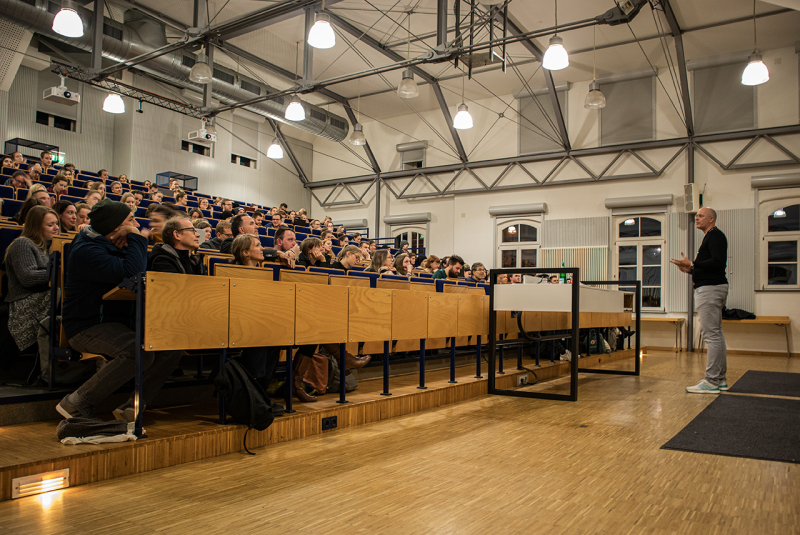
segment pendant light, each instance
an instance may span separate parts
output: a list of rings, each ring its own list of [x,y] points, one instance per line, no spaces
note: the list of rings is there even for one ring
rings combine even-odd
[[[366,144],[366,139],[364,134],[362,125],[360,123],[360,78],[358,82],[357,116],[357,120],[350,138],[349,137],[349,142],[353,145],[360,146]]]
[[[417,84],[414,79],[412,69],[408,68],[403,71],[401,82],[396,90],[399,97],[408,99],[417,97],[419,94],[419,90]],[[410,24],[411,14],[410,11],[408,15],[407,36],[407,59],[410,59]]]
[[[460,130],[472,129],[473,125],[473,120],[464,101],[465,80],[466,74],[462,75],[462,102],[458,107],[458,111],[453,121],[453,128]]]
[[[555,0],[555,24],[556,34],[550,39],[549,46],[543,57],[542,67],[549,70],[560,70],[565,68],[569,65],[569,61],[567,52],[563,46],[563,40],[557,34],[558,27],[557,22],[557,0]]]
[[[84,36],[83,22],[76,10],[68,7],[62,7],[53,20],[52,29],[57,33],[66,37],[75,38]]]
[[[294,95],[291,100],[285,111],[285,119],[293,121],[301,121],[305,119],[305,110],[298,95]],[[296,48],[296,76],[297,78],[299,51],[299,42]]]
[[[195,63],[192,67],[189,76],[190,81],[201,84],[209,84],[212,80],[213,72],[207,61],[207,57],[204,50],[199,54]]]
[[[748,58],[748,64],[742,74],[741,83],[744,85],[753,86],[763,84],[769,80],[769,73],[767,67],[762,61],[762,57],[757,47],[756,24],[756,6],[754,0],[753,5],[754,41],[754,52]]]
[[[267,153],[267,157],[273,159],[282,159],[284,155],[283,150],[276,137],[274,138],[271,145],[269,147]]]
[[[104,102],[103,106],[103,110],[109,113],[117,114],[121,114],[125,112],[125,107],[124,102],[119,94],[113,93],[109,93]]]
[[[593,80],[589,87],[589,92],[586,97],[584,105],[585,109],[600,109],[606,107],[606,99],[599,87],[599,85],[596,81],[596,26],[594,26],[593,63]]]
[[[315,13],[315,22],[309,32],[307,41],[310,46],[320,49],[327,49],[332,48],[335,44],[335,34],[330,23],[330,16],[324,13]],[[323,0],[321,11],[325,11],[325,0]]]

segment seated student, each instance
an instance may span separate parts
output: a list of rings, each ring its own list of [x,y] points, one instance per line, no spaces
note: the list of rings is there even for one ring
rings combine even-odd
[[[148,188],[148,193],[149,193],[152,186],[152,182],[149,180],[145,180],[142,185],[147,188]]]
[[[277,207],[272,207],[269,211],[269,215],[271,216],[275,215],[279,213],[279,208]]]
[[[19,164],[20,165],[25,163],[25,158],[22,154],[21,152],[15,151],[16,152],[12,152],[11,156],[13,163],[14,168],[19,168]]]
[[[100,193],[101,199],[105,199],[106,197],[105,184],[101,181],[93,182],[88,188],[90,192],[96,191]]]
[[[205,241],[199,246],[203,249],[210,249],[218,251],[221,244],[225,239],[232,237],[231,226],[230,222],[226,221],[220,221],[217,225],[215,231],[217,232],[215,237]]]
[[[65,172],[68,171],[70,172],[70,177],[74,177],[76,173],[76,168],[75,164],[70,163],[66,163],[62,168]]]
[[[290,211],[289,210],[288,215],[285,219],[290,219],[293,223],[297,216],[295,211]]]
[[[282,216],[278,214],[273,214],[271,220],[272,228],[278,229],[286,226],[283,222]]]
[[[4,185],[13,187],[15,190],[19,188],[30,188],[32,181],[30,177],[26,171],[20,170],[16,170],[12,175],[4,184]]]
[[[10,157],[6,156],[2,158],[2,164],[0,167],[7,168],[13,168],[13,161]]]
[[[150,231],[149,240],[150,246],[162,242],[162,229],[165,222],[176,215],[176,211],[164,205],[149,205],[146,216],[149,220],[149,227]]]
[[[257,235],[257,230],[253,218],[245,214],[239,214],[231,220],[231,228],[232,238],[226,238],[220,245],[219,251],[222,253],[230,253],[230,249],[233,241],[239,234],[245,233]]]
[[[315,219],[311,222],[310,228],[313,230],[321,230],[322,228],[321,223],[319,220]]]
[[[8,291],[5,302],[9,304],[8,329],[21,352],[37,343],[39,322],[49,315],[50,294],[48,261],[49,249],[52,238],[59,233],[58,216],[51,208],[44,206],[35,206],[27,213],[22,233],[7,248],[4,260],[8,279]]]
[[[211,234],[212,228],[210,223],[205,219],[196,219],[192,221],[193,227],[201,231],[200,236],[201,241],[204,242],[211,240]]]
[[[95,417],[95,407],[134,377],[136,336],[131,324],[133,301],[103,301],[103,295],[117,286],[123,279],[135,276],[146,270],[148,229],[139,231],[138,224],[129,208],[122,203],[104,199],[94,206],[90,214],[91,225],[78,234],[73,241],[66,275],[63,311],[63,327],[71,347],[76,351],[102,354],[110,359],[94,376],[76,390],[62,399],[55,409],[64,417]],[[144,384],[155,382],[159,388],[174,368],[173,363],[166,360],[154,360],[153,352],[144,352]]]
[[[395,269],[393,266],[393,257],[387,249],[379,249],[373,254],[370,266],[365,269],[367,272],[395,274]]]
[[[332,241],[329,237],[325,239],[321,239],[323,251],[322,251],[328,265],[333,264],[336,260],[336,258],[332,251]],[[317,267],[322,267],[321,265]]]
[[[133,190],[135,191],[131,191],[134,197],[136,207],[140,206],[141,203],[144,198],[144,193],[138,190]]]
[[[472,278],[472,273],[471,269],[470,264],[465,262],[464,267],[462,271],[459,276],[466,279],[467,278]]]
[[[176,205],[182,207],[186,207],[188,202],[187,194],[181,190],[176,190],[174,196]]]
[[[89,226],[90,221],[89,219],[89,215],[91,208],[88,204],[84,203],[78,203],[75,205],[76,213],[76,222],[74,230],[80,231]]]
[[[233,213],[231,211],[227,210],[223,210],[220,214],[217,219],[224,221],[231,221],[233,217]]]
[[[55,194],[57,199],[63,194],[65,194],[70,183],[70,182],[66,174],[60,171],[52,180],[52,185],[46,189],[49,192]]]
[[[208,198],[200,198],[198,202],[198,205],[199,209],[204,210],[209,210],[211,209],[209,205],[210,203]]]
[[[367,262],[371,261],[371,256],[369,250],[369,242],[365,240],[359,243],[361,254],[362,260]]]
[[[374,253],[377,249],[377,245],[375,241],[371,240],[369,240],[369,251],[370,255],[374,254]]]
[[[161,191],[157,191],[155,192],[150,194],[150,200],[151,200],[157,203],[161,203],[163,198],[163,193],[159,192]]]
[[[284,202],[279,205],[279,210],[284,211],[288,211],[288,204]]]
[[[40,162],[42,171],[45,172],[53,166],[53,158],[52,154],[48,151],[44,151],[40,153]]]
[[[115,194],[116,195],[121,195],[124,193],[122,185],[119,181],[113,181],[110,188],[111,193]]]
[[[334,226],[335,225],[331,222],[333,221],[328,221],[326,225],[324,225],[325,229],[330,231],[335,234],[336,234]]]
[[[97,174],[101,182],[108,179],[109,178],[109,174],[107,170],[105,169],[101,169]]]
[[[92,207],[100,201],[102,200],[102,196],[100,192],[96,191],[90,191],[86,195],[84,199],[84,203],[91,207]]]
[[[148,194],[151,198],[152,200],[152,196],[156,193],[159,192],[159,188],[157,184],[151,182],[148,186]]]
[[[349,244],[349,237],[345,234],[342,232],[337,235],[337,239],[339,242],[339,246],[343,247]]]
[[[262,225],[264,218],[264,214],[263,212],[259,210],[254,210],[251,215],[254,220],[257,227],[263,226]]]
[[[356,233],[352,235],[352,240],[354,244],[358,245],[361,243],[362,237],[360,233]]]
[[[27,198],[36,198],[44,205],[51,208],[54,202],[47,189],[43,184],[37,183],[32,185],[28,193]]]
[[[323,252],[323,245],[322,241],[315,237],[307,237],[301,244],[301,251],[297,259],[296,265],[307,267],[329,267],[328,259]]]
[[[122,196],[120,201],[127,205],[134,214],[137,208],[136,200],[134,194],[130,192],[125,192]]]
[[[396,256],[393,265],[396,274],[402,276],[406,276],[410,277],[413,270],[413,263],[412,263],[409,255],[401,253]]]
[[[486,282],[487,272],[485,267],[481,262],[477,262],[472,264],[471,269],[471,275],[469,276],[465,275],[466,279],[464,280],[467,282]]]
[[[293,268],[300,252],[300,247],[297,245],[295,233],[291,230],[287,228],[281,228],[276,231],[274,238],[275,248],[280,260],[281,264],[286,265]]]
[[[463,259],[457,255],[453,255],[449,257],[446,269],[445,267],[441,268],[432,274],[434,280],[442,278],[458,278],[464,265]]]
[[[189,212],[189,217],[191,220],[204,219],[205,215],[204,217],[202,210],[198,208],[192,208]]]
[[[412,268],[412,270],[416,267],[417,263],[417,257],[415,253],[414,252],[410,252],[409,251],[408,256],[410,260]]]
[[[129,182],[128,178],[126,174],[120,174],[118,178],[118,181],[121,183],[127,183]]]
[[[237,237],[232,240],[231,252],[234,258],[230,260],[230,264],[253,267],[257,267],[259,262],[264,261],[263,252],[263,248],[257,235],[246,233],[240,233]]]
[[[180,186],[179,181],[177,178],[172,178],[171,180],[170,178],[168,185],[168,189],[171,191],[178,191],[180,190]]]
[[[349,270],[353,267],[358,265],[361,261],[362,254],[360,249],[352,244],[342,248],[337,258],[337,261],[329,266],[334,269]]]
[[[430,255],[422,262],[421,267],[423,268],[423,272],[432,274],[440,268],[441,261],[438,257],[434,255]]]
[[[60,200],[55,203],[54,208],[53,207],[59,218],[60,228],[62,232],[69,232],[76,231],[77,217],[77,211],[73,203],[65,200]]]
[[[27,217],[28,212],[33,208],[37,206],[45,206],[49,208],[49,205],[45,205],[38,197],[28,197],[23,204],[19,212],[11,218],[19,225],[23,225]]]
[[[28,173],[32,181],[37,181],[41,180],[42,168],[39,163],[35,163],[28,167]]]
[[[509,284],[508,275],[506,274],[505,274],[498,275],[496,284]]]

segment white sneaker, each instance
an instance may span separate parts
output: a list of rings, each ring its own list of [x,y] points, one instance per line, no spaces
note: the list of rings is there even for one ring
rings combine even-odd
[[[703,394],[719,394],[720,390],[718,386],[712,384],[704,379],[697,384],[697,385],[686,387],[686,392],[690,393]]]

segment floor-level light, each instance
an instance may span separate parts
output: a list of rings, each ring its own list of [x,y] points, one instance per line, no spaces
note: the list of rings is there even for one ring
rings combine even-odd
[[[57,33],[66,37],[75,38],[84,36],[83,22],[78,13],[73,8],[63,7],[56,15],[53,20],[52,29]]]
[[[285,113],[285,119],[293,121],[301,121],[305,119],[305,111],[303,106],[299,97],[295,95],[287,107]]]
[[[192,67],[188,78],[193,82],[201,84],[207,84],[211,82],[213,77],[213,72],[207,61],[207,57],[203,51],[198,56],[196,62]]]
[[[587,109],[600,109],[606,107],[606,99],[599,87],[599,85],[596,81],[596,26],[594,26],[593,63],[593,80],[589,86],[589,90],[584,103],[584,107]]]
[[[267,153],[267,157],[273,159],[282,159],[284,155],[283,150],[276,137],[272,142],[268,149]]]
[[[401,81],[397,89],[397,94],[402,98],[416,98],[419,94],[419,90],[411,69],[410,68],[403,71]],[[411,13],[408,14],[407,35],[407,59],[410,59],[410,27]]]
[[[744,85],[753,86],[763,84],[769,80],[769,73],[767,67],[763,62],[757,46],[756,19],[756,5],[754,0],[753,5],[754,44],[754,51],[748,58],[748,63],[742,74],[741,83]]]
[[[558,29],[557,18],[557,0],[555,0],[555,33],[549,42],[549,46],[544,55],[542,62],[542,67],[549,70],[560,70],[565,68],[569,65],[569,61],[567,52],[563,46],[563,40],[557,34]]]
[[[315,22],[309,32],[307,41],[310,46],[320,49],[327,49],[332,48],[335,44],[335,34],[331,25],[329,15],[322,13],[317,13],[315,16]],[[322,9],[324,10],[324,1]]]
[[[117,114],[121,114],[125,112],[125,107],[123,99],[117,94],[113,93],[109,93],[109,95],[105,98],[103,106],[103,110],[110,113]]]

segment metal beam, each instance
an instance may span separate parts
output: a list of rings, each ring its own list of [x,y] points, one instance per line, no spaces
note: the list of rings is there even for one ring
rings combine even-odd
[[[225,40],[237,37],[294,17],[303,9],[312,8],[321,2],[319,0],[285,0],[285,1],[251,12],[211,28],[210,32],[221,39]],[[326,0],[326,7],[336,4],[342,0]]]
[[[447,0],[437,0],[437,47],[445,48],[447,41]]]
[[[444,118],[455,144],[458,154],[460,160],[465,163],[469,160],[459,136],[459,135],[453,125],[453,120],[446,102],[443,93],[439,84],[436,82],[431,84],[430,84],[435,94],[443,114]]]
[[[313,47],[309,46],[305,39],[303,42],[303,79],[308,81],[313,80]],[[315,14],[314,10],[310,8],[306,8],[305,13],[304,27],[305,29],[304,36],[308,37],[311,27],[313,26],[315,19]]]
[[[103,35],[104,13],[104,4],[103,0],[94,0],[93,27],[92,26],[93,39],[93,43],[91,55],[91,69],[93,74],[100,72],[102,69],[102,49]]]
[[[686,66],[684,49],[682,39],[682,31],[677,21],[669,0],[660,0],[675,43],[678,67],[681,85],[681,95],[683,103],[684,121],[686,126],[687,134],[690,136],[694,134],[693,121],[689,91],[688,78]]]
[[[278,123],[271,119],[267,118],[283,148],[297,172],[299,177],[303,184],[307,184],[309,181],[302,167],[293,152],[286,138],[282,132]]]
[[[543,69],[544,76],[559,132],[560,139],[565,150],[569,151],[571,146],[566,125],[552,75],[549,70]],[[509,12],[506,23],[508,30],[512,35],[518,36],[527,32]],[[532,39],[526,39],[520,42],[523,46],[541,62],[543,58],[543,52]],[[504,20],[503,13],[498,12],[494,17],[503,24]]]
[[[691,279],[688,285],[687,298],[687,352],[692,352],[694,349],[694,342],[693,338],[694,334],[694,297],[693,286]],[[687,160],[687,183],[695,183],[695,150],[693,144],[689,148]],[[689,222],[687,226],[687,252],[692,259],[695,248],[695,226],[690,215],[686,214],[689,218]]]
[[[212,108],[213,91],[212,90],[214,86],[210,83],[203,85],[203,104],[204,108]],[[205,52],[209,66],[212,66],[213,70],[214,58],[214,47],[211,43],[207,43],[205,47]]]
[[[379,176],[381,172],[379,165],[372,151],[368,141],[363,145],[366,154],[370,162],[370,164],[375,174]],[[343,103],[344,108],[353,127],[358,122],[356,117],[349,103],[345,100]]]

